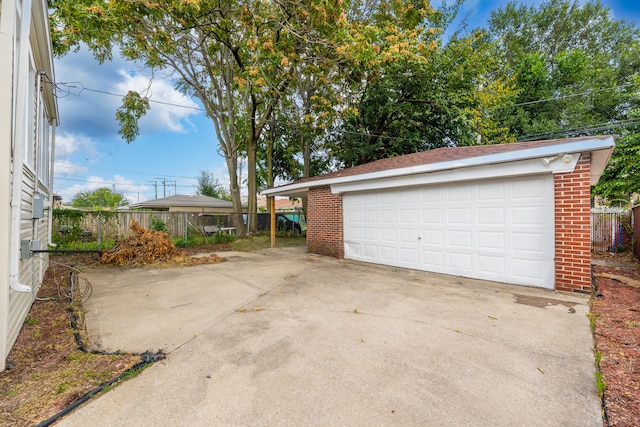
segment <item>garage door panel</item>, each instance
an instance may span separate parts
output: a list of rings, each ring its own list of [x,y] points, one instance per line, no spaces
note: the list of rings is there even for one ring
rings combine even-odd
[[[362,222],[366,223],[367,224],[376,224],[377,222],[378,215],[377,214],[377,210],[373,209],[364,209],[362,212]]]
[[[478,255],[478,268],[480,272],[493,275],[495,274],[504,275],[506,271],[506,265],[505,258],[501,256]]]
[[[397,213],[395,209],[393,210],[386,209],[381,211],[380,212],[380,223],[383,224],[396,224],[397,222]]]
[[[477,247],[483,250],[499,250],[503,251],[506,250],[506,231],[479,231],[477,234],[478,238]]]
[[[377,246],[373,245],[363,245],[362,248],[362,255],[366,258],[370,259],[372,258],[374,259],[378,257],[378,253],[379,249]]]
[[[479,226],[486,225],[503,225],[505,221],[505,208],[499,207],[477,207],[477,221]]]
[[[482,202],[483,201],[498,201],[504,199],[505,195],[505,186],[503,182],[495,181],[478,187],[477,194],[477,200]]]
[[[423,238],[422,239],[422,245],[424,246],[435,245],[440,248],[441,248],[444,243],[444,230],[423,230],[422,233]]]
[[[400,243],[405,244],[413,245],[417,244],[418,241],[417,230],[413,229],[403,229],[399,231],[399,239]]]
[[[418,263],[418,249],[402,248],[400,250],[400,262],[405,263],[413,265],[417,265]]]
[[[400,220],[403,225],[408,225],[412,224],[416,225],[418,222],[418,211],[415,209],[401,209],[400,212]]]
[[[472,254],[468,253],[458,252],[449,252],[448,257],[448,267],[460,273],[461,271],[468,272],[472,271]]]
[[[421,200],[419,199],[423,204],[428,203],[433,204],[431,205],[436,205],[444,201],[444,192],[441,188],[437,187],[427,187],[420,191]]]
[[[453,209],[448,209],[447,214],[448,214],[447,223],[452,224],[471,224],[471,208],[457,208]]]
[[[448,191],[447,195],[449,201],[454,202],[462,202],[460,201],[468,202],[472,201],[471,191],[471,187],[467,185],[459,185],[455,186],[452,186],[450,190]]]
[[[550,288],[554,288],[554,240],[553,175],[549,175],[433,185],[419,188],[385,190],[374,193],[346,193],[343,197],[345,236],[345,257],[378,263],[497,281]]]
[[[540,254],[540,256],[544,256],[543,251],[540,249],[545,247],[544,246],[545,239],[550,239],[544,232],[536,233],[514,232],[513,235],[513,249],[516,251],[522,251],[535,252]]]
[[[541,206],[517,206],[513,208],[513,224],[518,225],[532,225],[536,227],[542,226],[545,222],[545,209]]]
[[[369,227],[362,227],[362,236],[363,240],[368,241],[376,241],[377,239],[378,230],[377,228]]]
[[[443,218],[443,210],[439,208],[432,209],[422,209],[422,224],[435,224],[439,225],[442,224]]]
[[[397,247],[384,246],[380,248],[380,257],[382,260],[389,261],[394,261],[398,259],[397,251]]]
[[[512,262],[513,268],[513,274],[516,276],[529,279],[536,279],[536,280],[540,278],[540,272],[544,270],[544,261],[541,260],[537,261],[529,259],[524,259],[514,258]]]
[[[471,250],[472,248],[472,233],[470,230],[464,231],[458,230],[454,230],[449,233],[449,238],[448,242],[449,246],[455,247],[459,247]]]
[[[440,251],[423,250],[423,264],[432,267],[444,267],[444,253]],[[435,270],[430,270],[433,271]]]
[[[380,206],[383,206],[393,208],[397,208],[398,206],[398,200],[397,193],[395,192],[384,192],[382,193],[378,193],[379,202]]]
[[[398,230],[394,228],[384,228],[380,229],[380,241],[384,244],[391,243],[395,244],[396,243],[398,239],[397,234],[398,234]]]

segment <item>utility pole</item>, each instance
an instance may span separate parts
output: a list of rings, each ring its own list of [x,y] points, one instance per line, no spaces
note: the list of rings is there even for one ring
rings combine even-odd
[[[147,181],[150,183],[154,186],[155,192],[155,197],[153,198],[157,199],[157,181]]]
[[[174,195],[177,195],[177,184],[176,180],[167,180],[167,183],[173,183],[174,185]]]
[[[154,179],[160,180],[162,182],[163,188],[163,197],[167,198],[166,197],[166,178],[162,177],[163,178],[154,177]]]

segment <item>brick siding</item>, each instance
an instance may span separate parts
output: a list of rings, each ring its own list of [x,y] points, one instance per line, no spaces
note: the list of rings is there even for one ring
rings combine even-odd
[[[583,153],[573,173],[558,174],[554,176],[555,210],[555,250],[556,290],[589,293],[591,289],[591,246],[590,223],[590,156]]]
[[[343,215],[342,194],[333,194],[328,186],[309,188],[308,197],[308,210],[309,214],[307,220],[307,240],[308,252],[338,258],[342,259],[344,255],[343,244]]]

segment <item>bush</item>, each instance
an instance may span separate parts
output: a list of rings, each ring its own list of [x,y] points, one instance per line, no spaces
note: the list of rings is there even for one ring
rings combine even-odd
[[[168,228],[167,224],[163,221],[154,217],[155,216],[151,216],[150,219],[150,229],[155,231],[164,232],[168,234]]]

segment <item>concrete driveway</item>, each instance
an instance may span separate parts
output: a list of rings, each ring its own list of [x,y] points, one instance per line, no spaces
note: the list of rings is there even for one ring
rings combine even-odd
[[[600,406],[595,386],[593,352],[586,297],[448,276],[343,261],[306,254],[304,248],[266,250],[255,254],[229,253],[225,263],[179,269],[149,270],[96,269],[86,272],[95,290],[87,305],[87,326],[94,339],[103,349],[136,351],[165,349],[169,357],[83,407],[59,423],[63,426],[149,425],[160,426],[386,425],[601,426]]]

